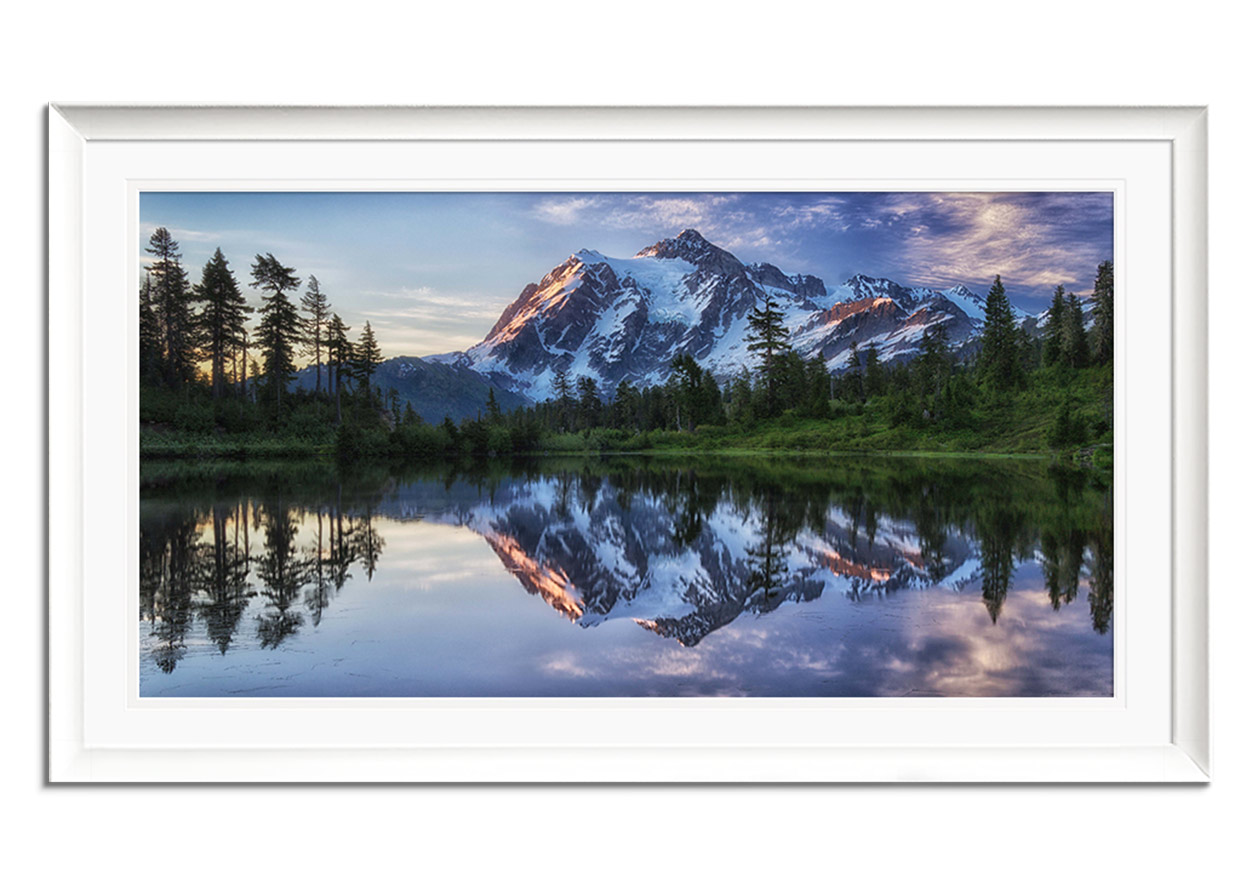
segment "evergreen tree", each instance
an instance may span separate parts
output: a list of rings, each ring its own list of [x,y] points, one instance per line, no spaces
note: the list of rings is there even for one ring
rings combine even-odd
[[[1063,338],[1067,320],[1065,298],[1065,290],[1063,285],[1058,285],[1052,297],[1051,305],[1047,311],[1047,321],[1043,330],[1043,365],[1050,366],[1059,362],[1063,356]]]
[[[333,314],[327,323],[326,336],[327,361],[330,369],[329,379],[335,396],[336,410],[336,423],[341,424],[341,382],[345,369],[349,369],[355,354],[347,333],[348,329],[338,314]]]
[[[333,314],[328,321],[326,329],[326,355],[329,387],[337,394],[344,376],[350,377],[350,365],[355,355],[353,346],[348,337],[349,326],[345,325],[338,314]]]
[[[141,380],[148,385],[160,382],[164,373],[164,368],[162,351],[163,346],[160,324],[153,305],[151,275],[145,272],[141,286],[139,312],[139,366]]]
[[[1048,443],[1053,447],[1060,448],[1084,443],[1087,437],[1084,421],[1074,413],[1072,400],[1069,395],[1064,401],[1057,416],[1048,429],[1047,436]]]
[[[362,332],[361,339],[355,346],[355,358],[353,364],[353,371],[360,379],[367,393],[370,387],[371,379],[384,359],[377,343],[370,323],[366,320],[366,324]]]
[[[1073,368],[1082,368],[1088,364],[1089,354],[1088,343],[1084,325],[1084,312],[1080,300],[1073,294],[1069,293],[1066,300],[1063,336],[1063,357]]]
[[[488,397],[486,406],[488,419],[492,424],[499,424],[502,419],[502,414],[492,386],[488,388]]]
[[[583,376],[577,381],[578,398],[577,409],[580,428],[587,429],[598,427],[602,403],[599,397],[596,381],[588,376]]]
[[[808,416],[818,418],[824,418],[828,416],[830,411],[830,375],[823,359],[818,355],[810,359],[805,366],[803,413]]]
[[[788,333],[783,324],[783,315],[770,295],[765,295],[763,305],[754,307],[748,317],[749,328],[748,349],[760,356],[760,378],[764,388],[766,412],[770,417],[778,412],[777,395],[778,384],[777,365],[779,356],[789,350]]]
[[[191,307],[190,283],[182,266],[178,245],[165,227],[159,227],[152,233],[146,250],[155,259],[146,269],[150,284],[150,296],[161,339],[161,357],[164,367],[164,380],[171,389],[193,381],[195,372],[195,322]]]
[[[1022,377],[1040,366],[1042,353],[1041,341],[1031,336],[1022,323],[1016,327],[1018,347],[1018,361]]]
[[[947,331],[944,325],[939,324],[926,330],[921,343],[922,352],[917,364],[925,408],[931,418],[939,418],[942,413],[942,402],[950,374],[951,362]]]
[[[790,349],[781,355],[775,360],[776,380],[776,396],[777,410],[782,411],[802,407],[807,397],[807,372],[802,357]]]
[[[725,421],[723,406],[723,399],[720,387],[712,373],[705,369],[701,375],[700,385],[695,398],[692,412],[697,424],[723,425]]]
[[[570,426],[570,414],[573,402],[573,394],[571,382],[566,371],[560,371],[555,374],[552,383],[552,389],[556,406],[557,426],[561,431],[566,431]]]
[[[1014,316],[1000,276],[996,276],[986,300],[986,313],[982,336],[982,346],[978,364],[982,380],[993,389],[1001,391],[1010,389],[1018,385],[1020,377],[1019,354]]]
[[[678,430],[693,430],[700,422],[709,422],[714,415],[703,393],[703,381],[704,371],[691,356],[683,354],[676,356],[672,362],[672,373],[667,387],[676,419],[675,423]]]
[[[272,254],[258,255],[252,267],[253,282],[249,284],[262,292],[261,318],[258,330],[258,338],[264,363],[265,380],[279,411],[288,386],[295,373],[295,347],[300,338],[302,325],[298,312],[288,293],[297,289],[301,281],[294,273],[294,269],[283,266]]]
[[[211,385],[214,398],[220,398],[225,390],[227,360],[233,362],[235,353],[245,341],[247,314],[251,311],[220,248],[204,266],[200,283],[193,289],[193,296],[203,307],[198,319],[200,336],[210,365]]]
[[[1103,261],[1098,267],[1093,296],[1094,322],[1092,336],[1092,360],[1098,364],[1106,364],[1113,361],[1114,353],[1114,328],[1113,307],[1114,291],[1113,266],[1111,261]]]
[[[237,339],[237,343],[232,355],[232,370],[234,374],[232,378],[236,384],[239,397],[246,399],[248,395],[248,360],[249,332],[245,323]],[[237,366],[235,363],[237,353]]]
[[[612,423],[615,428],[633,428],[638,426],[638,414],[641,398],[639,391],[627,380],[622,380],[617,386],[614,393],[612,404]]]
[[[319,280],[310,274],[305,292],[301,299],[301,309],[308,315],[304,318],[305,330],[305,349],[313,354],[316,371],[316,381],[315,392],[321,394],[322,372],[322,358],[323,340],[330,313],[326,295],[320,290]]]
[[[731,421],[738,424],[749,424],[753,418],[754,403],[750,374],[744,366],[742,371],[731,383],[729,389],[729,404],[728,415]]]
[[[869,347],[865,355],[864,374],[864,393],[866,397],[874,397],[884,394],[886,389],[886,377],[876,345],[874,344]]]
[[[843,400],[853,403],[863,403],[865,399],[863,366],[857,342],[851,342],[846,373],[842,377],[839,382],[839,395]]]
[[[448,445],[454,447],[459,446],[460,436],[460,431],[449,416],[445,416],[443,421],[441,427],[446,437]]]

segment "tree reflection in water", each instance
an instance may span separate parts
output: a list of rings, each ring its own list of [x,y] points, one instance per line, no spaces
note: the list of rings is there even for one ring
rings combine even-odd
[[[1091,631],[1101,636],[1110,631],[1113,605],[1111,493],[1104,475],[1028,463],[852,458],[810,460],[712,458],[689,464],[637,456],[397,470],[224,466],[219,470],[145,464],[140,539],[140,617],[149,640],[145,652],[164,674],[174,672],[193,639],[207,640],[219,655],[239,646],[245,622],[254,622],[254,646],[274,650],[322,623],[355,570],[366,585],[386,559],[378,522],[418,519],[474,531],[488,541],[528,591],[540,594],[570,620],[588,628],[619,614],[690,648],[743,615],[766,615],[787,602],[807,602],[836,593],[857,601],[888,598],[894,592],[935,587],[980,593],[989,625],[996,625],[1009,609],[1016,571],[1024,562],[1037,562],[1046,601],[1054,611],[1067,610],[1086,589]]]
[[[330,500],[313,499],[321,482],[314,480],[311,495],[305,482],[290,499],[277,481],[254,497],[246,494],[242,483],[231,483],[222,491],[214,479],[213,486],[174,484],[172,496],[143,500],[140,530],[140,616],[151,625],[151,636],[159,641],[152,654],[163,673],[172,672],[186,652],[185,640],[196,614],[202,620],[207,637],[222,655],[231,649],[248,608],[255,608],[256,638],[263,648],[276,648],[299,630],[307,616],[315,627],[334,593],[350,578],[352,565],[359,561],[370,577],[385,545],[372,523],[372,508],[368,500],[344,509],[341,484]],[[315,539],[301,545],[300,530],[310,520]],[[145,492],[164,493],[171,487],[164,477]],[[232,500],[223,499],[221,492],[233,493]]]

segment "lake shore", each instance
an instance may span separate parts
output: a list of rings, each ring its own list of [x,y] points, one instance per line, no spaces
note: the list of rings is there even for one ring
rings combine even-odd
[[[698,433],[660,433],[645,441],[604,439],[602,435],[558,435],[527,452],[472,454],[457,452],[438,454],[412,454],[401,452],[368,452],[362,456],[379,461],[441,458],[451,460],[462,458],[521,458],[549,454],[569,456],[664,456],[773,457],[796,456],[826,457],[851,456],[970,459],[1030,459],[1111,468],[1113,445],[1107,442],[1073,449],[948,449],[929,447],[887,447],[871,446],[819,447],[803,446],[801,440],[794,446],[750,444],[734,445],[722,440],[701,440]],[[340,455],[336,442],[310,442],[281,437],[226,436],[168,433],[140,432],[140,460],[145,461],[172,460],[336,460]]]

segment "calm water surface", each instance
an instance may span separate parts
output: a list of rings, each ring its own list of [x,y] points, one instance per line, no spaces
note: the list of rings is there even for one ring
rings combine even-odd
[[[642,456],[595,460],[554,460],[471,469],[336,470],[332,467],[144,465],[140,541],[140,693],[151,696],[1103,696],[1112,694],[1112,553],[1109,483],[1092,474],[1050,469],[1043,463],[891,459],[666,461]]]

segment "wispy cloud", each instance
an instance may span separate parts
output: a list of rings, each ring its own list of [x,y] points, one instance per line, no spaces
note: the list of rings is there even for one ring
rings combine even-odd
[[[1077,293],[1089,291],[1098,261],[1111,257],[1112,198],[1102,193],[800,192],[591,192],[555,193],[145,193],[141,198],[140,259],[151,231],[163,224],[182,246],[183,261],[192,280],[219,245],[249,297],[250,266],[255,253],[271,252],[305,279],[315,273],[335,310],[353,327],[372,321],[387,354],[430,354],[464,347],[480,340],[522,288],[582,247],[624,257],[658,240],[691,227],[745,261],[769,261],[785,270],[815,274],[833,285],[860,271],[908,284],[946,287],[961,282],[981,291],[1000,273],[1013,299],[1027,308],[1041,308],[1058,282]]]
[[[597,209],[605,202],[604,198],[580,196],[556,196],[540,201],[533,206],[532,215],[541,221],[564,226],[572,225],[586,221],[586,216]]]
[[[971,193],[932,195],[908,203],[897,219],[906,224],[907,233],[903,235],[903,256],[912,266],[914,281],[938,286],[957,282],[985,282],[1000,274],[1006,284],[1022,287],[1034,296],[1062,283],[1076,293],[1091,291],[1097,263],[1109,255],[1112,233],[1110,194],[991,194]]]
[[[375,290],[362,293],[360,302],[354,310],[353,318],[361,322],[368,320],[377,333],[403,349],[422,349],[424,354],[467,348],[481,340],[511,300],[507,298],[488,294],[443,292],[430,287],[420,287],[415,289]]]
[[[649,230],[661,234],[690,227],[698,228],[705,233],[714,233],[732,226],[737,215],[729,207],[741,198],[739,194],[653,194],[639,195],[622,193],[592,195],[547,195],[533,206],[532,215],[541,221],[564,226],[575,225],[631,230]]]
[[[1112,230],[1111,195],[1104,193],[984,193],[866,192],[858,193],[613,194],[545,196],[534,205],[533,216],[543,222],[585,228],[589,238],[596,228],[644,231],[657,237],[675,233],[686,227],[696,228],[717,244],[751,260],[771,260],[786,268],[810,270],[833,282],[846,278],[829,269],[834,259],[848,271],[882,272],[900,281],[927,285],[986,284],[997,274],[1026,296],[1041,296],[1061,282],[1077,293],[1090,290],[1097,262],[1109,256]]]
[[[220,241],[229,236],[230,232],[219,230],[208,230],[180,227],[166,227],[174,240],[180,243],[186,242],[199,243],[212,243]],[[139,225],[144,242],[148,241],[155,232],[161,226],[151,222],[144,222]]]

